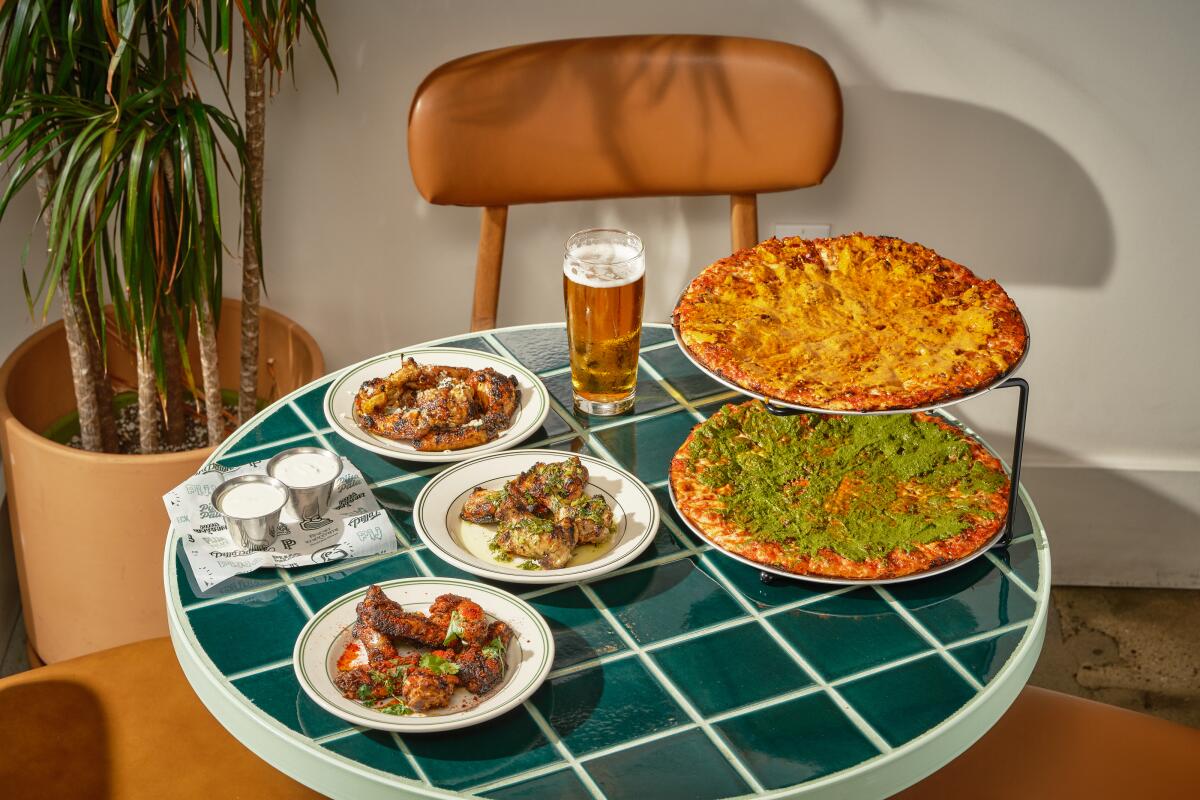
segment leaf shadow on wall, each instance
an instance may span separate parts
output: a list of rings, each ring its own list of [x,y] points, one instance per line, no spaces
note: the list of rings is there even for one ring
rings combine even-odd
[[[843,86],[845,109],[844,141],[838,163],[822,186],[763,197],[759,236],[770,236],[774,222],[832,222],[835,232],[865,231],[919,241],[972,268],[979,275],[1013,283],[1093,288],[1105,284],[1114,266],[1114,235],[1110,213],[1095,183],[1072,154],[1034,127],[1003,112],[961,101],[870,86]]]

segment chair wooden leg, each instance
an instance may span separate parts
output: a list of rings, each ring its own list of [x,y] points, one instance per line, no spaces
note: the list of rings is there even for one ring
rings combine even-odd
[[[752,247],[759,243],[757,212],[757,202],[755,193],[744,195],[731,195],[731,235],[733,250],[739,250]]]
[[[481,230],[478,250],[471,327],[472,331],[494,328],[496,323],[508,207],[487,207],[482,210]]]

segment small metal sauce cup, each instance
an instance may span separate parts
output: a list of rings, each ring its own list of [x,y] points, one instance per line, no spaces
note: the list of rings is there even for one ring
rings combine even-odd
[[[311,486],[293,486],[286,484],[289,496],[288,509],[299,521],[323,516],[328,508],[335,482],[342,472],[343,466],[340,456],[329,450],[317,447],[297,447],[280,452],[269,460],[266,467],[267,474],[277,480],[276,471],[280,462],[291,456],[302,454],[309,454],[330,460],[337,467],[330,480]]]
[[[281,513],[289,495],[287,486],[274,478],[262,475],[243,475],[226,480],[213,492],[212,503],[225,519],[230,534],[235,544],[242,548],[252,550],[262,550],[267,548],[273,541]],[[228,514],[222,509],[222,500],[234,487],[251,483],[263,483],[280,489],[284,499],[273,511],[255,517],[240,517]]]

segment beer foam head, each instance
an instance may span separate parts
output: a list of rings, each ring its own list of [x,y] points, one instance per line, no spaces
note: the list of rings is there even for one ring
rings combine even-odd
[[[573,246],[564,257],[563,272],[571,281],[598,288],[613,288],[635,282],[644,275],[645,267],[644,255],[639,247],[623,242],[596,242]]]

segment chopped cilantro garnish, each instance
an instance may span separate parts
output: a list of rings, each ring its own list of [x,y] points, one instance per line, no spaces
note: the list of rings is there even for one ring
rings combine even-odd
[[[506,649],[499,637],[495,637],[490,643],[480,650],[485,657],[503,661]]]
[[[368,684],[363,684],[358,687],[357,693],[358,699],[364,701],[370,700],[373,696],[372,691],[372,687]]]
[[[413,713],[412,709],[401,701],[392,704],[380,707],[376,709],[382,713],[400,716],[403,715],[408,715]]]
[[[451,614],[446,636],[443,642],[443,646],[447,646],[460,639],[464,631],[464,621],[459,611],[456,608]]]
[[[538,570],[542,568],[537,562],[528,560],[519,565],[518,568],[525,570]]]
[[[420,661],[420,666],[424,668],[428,669],[436,674],[449,675],[453,675],[458,673],[459,669],[458,665],[442,657],[432,653],[428,653],[421,656]]]

